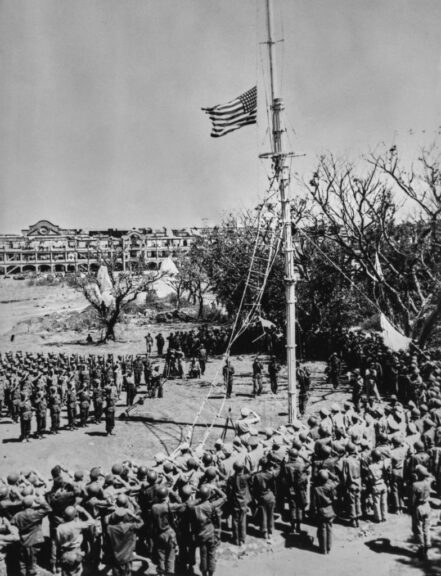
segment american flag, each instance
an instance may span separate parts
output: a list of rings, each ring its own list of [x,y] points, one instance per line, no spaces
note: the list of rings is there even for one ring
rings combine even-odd
[[[225,104],[203,109],[209,116],[213,124],[211,133],[211,137],[220,137],[249,124],[255,124],[257,121],[257,85],[235,99]]]

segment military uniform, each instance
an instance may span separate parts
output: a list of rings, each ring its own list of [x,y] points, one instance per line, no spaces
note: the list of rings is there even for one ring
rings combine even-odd
[[[21,402],[20,411],[20,415],[21,437],[21,441],[29,441],[31,432],[32,407],[31,403],[29,399],[25,399]]]
[[[90,406],[90,398],[89,394],[87,390],[83,390],[80,394],[80,422],[82,427],[88,426],[88,421]]]
[[[332,531],[333,521],[335,517],[334,504],[336,497],[336,483],[329,479],[324,483],[314,487],[314,497],[317,513],[318,530],[317,531],[320,552],[323,554],[327,554],[331,551],[333,540],[333,535]]]
[[[173,525],[173,513],[184,508],[181,504],[166,501],[153,504],[151,510],[151,520],[157,559],[158,574],[168,575],[169,574],[174,574],[177,548],[176,534]]]
[[[71,430],[76,427],[77,407],[77,397],[75,389],[73,385],[68,389],[66,401],[67,403],[67,408],[68,426]]]
[[[310,385],[310,377],[309,370],[305,367],[297,366],[297,379],[299,387],[299,411],[302,416],[305,412],[307,403],[308,402]]]
[[[61,416],[61,399],[58,393],[54,392],[50,397],[49,407],[51,420],[51,433],[57,433],[59,432]]]
[[[137,393],[137,389],[136,384],[131,375],[132,374],[128,374],[125,379],[126,397],[126,402],[128,407],[132,406]]]
[[[263,390],[263,385],[262,381],[263,375],[263,364],[257,357],[253,363],[252,367],[253,373],[253,396],[260,396]]]
[[[280,370],[280,366],[274,357],[273,357],[270,362],[268,366],[268,373],[270,381],[270,384],[271,390],[273,394],[277,394],[278,388],[278,374]]]
[[[35,403],[35,407],[37,424],[37,428],[36,435],[38,438],[42,438],[44,432],[46,432],[47,403],[42,392],[38,395],[38,399]]]
[[[362,514],[361,504],[362,486],[362,464],[360,458],[357,454],[356,447],[352,444],[349,455],[345,458],[342,469],[342,481],[346,507],[347,512],[351,523],[354,527],[358,527],[359,519]]]
[[[100,423],[102,418],[103,410],[103,390],[100,386],[96,386],[93,391],[94,414],[94,419],[95,423]]]
[[[289,461],[285,463],[282,469],[283,479],[283,484],[289,508],[291,530],[298,533],[301,531],[301,524],[304,520],[305,511],[308,505],[308,487],[309,483],[308,464],[298,454],[290,455]]]
[[[420,551],[424,557],[427,557],[428,550],[431,546],[430,523],[431,510],[430,505],[431,478],[428,473],[423,476],[419,475],[419,479],[412,484],[411,497],[412,531],[419,541],[420,547]]]
[[[223,370],[223,374],[224,384],[226,388],[226,396],[227,398],[231,398],[232,390],[233,389],[234,375],[235,371],[233,366],[232,366],[229,362],[224,365]]]
[[[106,404],[105,411],[106,431],[108,435],[113,434],[113,430],[115,426],[115,403],[116,401],[113,393],[111,388],[106,390]]]

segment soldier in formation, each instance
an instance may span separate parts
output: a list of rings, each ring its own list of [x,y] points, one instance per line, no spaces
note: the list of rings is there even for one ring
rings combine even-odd
[[[67,429],[71,430],[87,426],[91,422],[99,424],[105,415],[107,433],[113,433],[115,408],[123,387],[126,389],[128,406],[132,406],[143,378],[149,392],[152,384],[152,366],[149,358],[139,356],[135,358],[121,356],[114,358],[112,354],[99,356],[91,355],[86,356],[59,354],[35,354],[18,352],[0,355],[0,383],[1,397],[5,399],[0,404],[0,416],[10,416],[14,422],[20,422],[20,439],[27,443],[31,438],[40,439],[49,434],[58,434],[61,428],[61,418],[64,411],[67,419]]]

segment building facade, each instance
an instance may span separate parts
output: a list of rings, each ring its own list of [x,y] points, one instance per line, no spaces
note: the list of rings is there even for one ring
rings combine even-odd
[[[77,229],[64,229],[46,220],[41,220],[23,231],[21,235],[0,234],[0,275],[58,273],[85,273],[98,270],[100,258],[115,258],[119,268],[124,271],[130,271],[142,261],[149,270],[157,270],[164,259],[168,257],[176,259],[187,253],[195,237],[200,235],[200,230],[194,229],[143,228],[128,230],[113,229],[92,231]]]

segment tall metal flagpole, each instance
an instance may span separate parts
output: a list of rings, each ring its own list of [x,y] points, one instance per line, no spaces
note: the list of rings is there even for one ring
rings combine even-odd
[[[283,140],[283,134],[285,130],[281,116],[284,106],[283,100],[276,95],[276,74],[274,54],[274,45],[272,27],[272,9],[271,0],[266,0],[269,64],[271,89],[272,131],[272,151],[270,155],[272,159],[276,178],[279,188],[282,213],[283,239],[285,262],[285,274],[286,326],[288,386],[288,419],[291,424],[297,416],[296,387],[296,356],[295,333],[295,282],[291,225],[290,205],[287,194],[290,178],[288,159],[292,154],[284,151]]]

